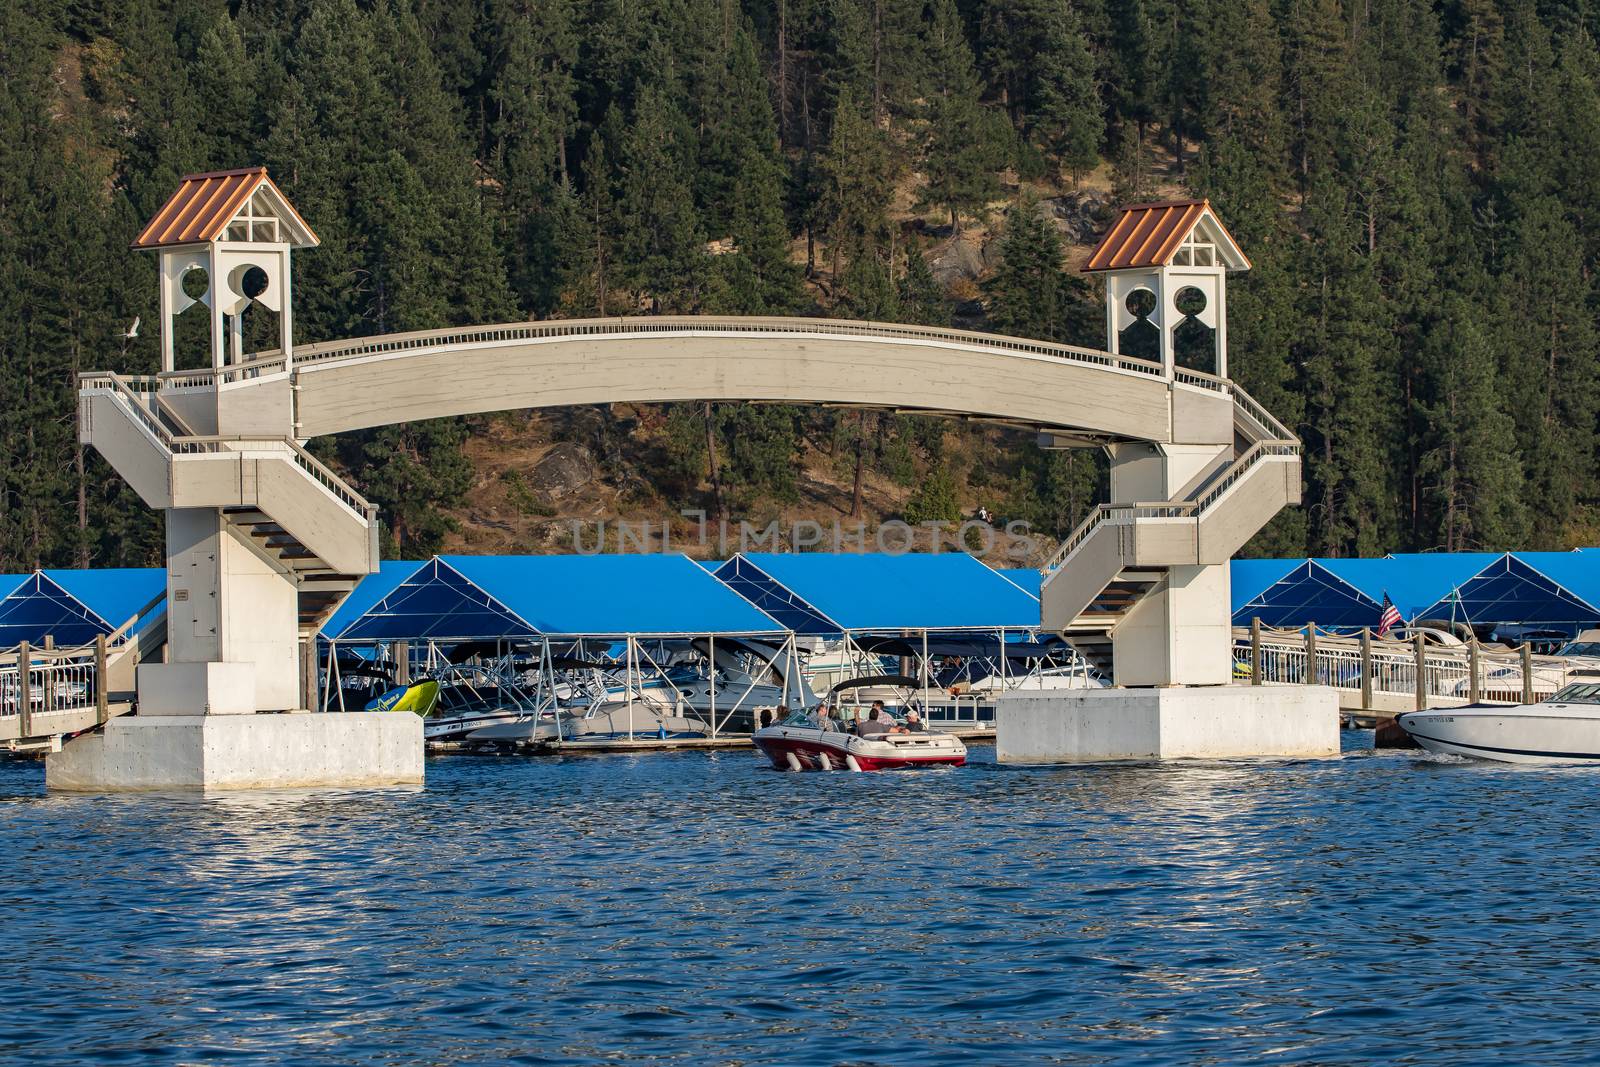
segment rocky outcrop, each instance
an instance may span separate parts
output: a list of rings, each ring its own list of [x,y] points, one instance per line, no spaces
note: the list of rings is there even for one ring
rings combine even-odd
[[[595,461],[587,448],[572,442],[561,442],[554,445],[530,470],[527,477],[528,490],[540,503],[553,504],[582,490],[594,481],[598,473]]]

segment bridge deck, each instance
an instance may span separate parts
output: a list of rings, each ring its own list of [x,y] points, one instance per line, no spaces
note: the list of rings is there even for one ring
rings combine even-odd
[[[164,393],[221,388],[218,401],[229,432],[266,432],[259,419],[292,415],[299,439],[402,421],[512,409],[594,404],[715,400],[831,404],[948,414],[1119,440],[1219,444],[1232,440],[1232,383],[1197,371],[1179,370],[1170,382],[1156,362],[1084,348],[967,331],[833,320],[694,316],[529,322],[390,335],[296,347],[292,365],[277,352],[260,353],[238,368],[162,375]]]

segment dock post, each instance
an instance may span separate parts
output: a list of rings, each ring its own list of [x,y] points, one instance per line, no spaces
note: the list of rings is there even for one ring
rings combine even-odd
[[[1372,636],[1370,627],[1363,627],[1360,640],[1360,670],[1361,710],[1365,712],[1372,710],[1373,685]]]
[[[1251,684],[1257,686],[1262,684],[1261,622],[1259,617],[1253,617],[1251,623]]]
[[[1314,685],[1319,683],[1317,666],[1316,662],[1317,650],[1316,627],[1314,622],[1308,622],[1306,628],[1305,644],[1306,666],[1303,678],[1304,684]]]
[[[1424,638],[1423,633],[1417,632],[1413,638],[1415,669],[1416,678],[1415,683],[1415,704],[1416,710],[1425,710],[1427,706],[1426,666]]]
[[[308,711],[318,711],[319,667],[316,654],[316,639],[314,635],[302,641],[299,659],[301,678],[301,704]]]
[[[1522,678],[1522,704],[1534,704],[1532,669],[1532,653],[1531,644],[1525,641],[1520,650],[1521,656]]]
[[[24,641],[19,644],[17,655],[19,685],[18,700],[19,726],[19,740],[31,736],[32,695],[31,678],[31,651],[29,642]]]
[[[1480,665],[1480,648],[1478,640],[1475,635],[1469,640],[1469,703],[1477,704],[1481,698]]]
[[[108,679],[107,675],[108,669],[107,640],[105,634],[98,634],[95,641],[95,681],[96,725],[104,725],[109,719]]]
[[[53,636],[47,635],[43,647],[46,656],[41,664],[41,682],[43,693],[43,711],[48,714],[56,711],[55,701],[56,679],[57,672],[51,669],[58,661],[53,654],[54,646]]]

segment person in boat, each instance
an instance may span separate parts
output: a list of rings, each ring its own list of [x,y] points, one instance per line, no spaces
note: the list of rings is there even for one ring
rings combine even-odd
[[[763,729],[772,725],[775,719],[773,710],[762,708],[759,713],[759,728]],[[781,721],[787,714],[787,707],[780,705],[777,710],[776,721]]]
[[[874,718],[882,727],[882,732],[899,732],[901,728],[887,710],[882,701],[875,701],[874,706]]]
[[[843,732],[843,725],[833,717],[833,709],[829,704],[823,703],[818,706],[818,727],[825,732]]]
[[[868,737],[877,735],[887,732],[887,727],[879,718],[882,707],[882,701],[874,701],[871,708],[871,714],[859,721],[858,729],[861,737]]]
[[[904,725],[900,728],[900,732],[915,733],[925,732],[926,728],[918,711],[914,708],[908,711]]]
[[[865,729],[867,721],[865,712],[858,705],[851,713],[851,720],[848,725],[848,732],[858,736],[865,736]]]

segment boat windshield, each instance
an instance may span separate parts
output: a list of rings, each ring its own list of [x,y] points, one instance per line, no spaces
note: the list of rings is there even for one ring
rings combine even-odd
[[[792,727],[816,729],[819,725],[816,716],[812,710],[801,708],[797,708],[789,713],[778,725]]]
[[[1591,704],[1600,704],[1600,683],[1574,683],[1566,686],[1557,692],[1550,698],[1552,702]]]
[[[1600,642],[1588,641],[1573,641],[1562,647],[1556,654],[1567,657],[1577,656],[1594,657],[1600,657]]]

